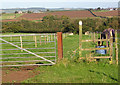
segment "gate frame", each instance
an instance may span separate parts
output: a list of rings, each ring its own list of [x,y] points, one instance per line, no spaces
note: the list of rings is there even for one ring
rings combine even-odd
[[[50,64],[28,64],[14,65],[1,65],[2,67],[11,66],[25,66],[38,65],[54,65],[56,62],[56,33],[52,33],[54,34],[28,34],[16,35],[1,35],[0,37],[10,37],[11,40],[13,36],[15,36],[13,37],[17,36],[15,37],[20,36],[20,40],[21,46],[20,48],[19,46],[5,40],[1,38],[0,39],[2,41],[15,47],[19,49],[17,50],[21,50],[21,52],[24,51],[28,53],[29,54],[31,54],[44,60],[38,60],[41,61],[46,61],[52,63]],[[45,36],[48,35],[46,36],[51,35],[51,36],[54,35],[54,39],[55,44],[54,49],[55,47],[55,63],[51,61],[53,60],[51,60],[47,59],[32,52],[27,50],[28,49],[24,49],[22,46],[22,36],[34,36],[39,35],[40,35],[41,38],[41,35]],[[36,39],[36,37],[35,38],[35,48],[37,46]],[[23,62],[32,62],[30,61],[20,61]],[[1,63],[4,62],[3,60]],[[48,41],[48,36],[47,39]],[[52,39],[53,41],[53,38],[51,38]],[[17,58],[19,58],[18,56]],[[36,61],[38,61],[37,59]],[[46,42],[46,41],[45,40],[45,42]],[[40,42],[40,44],[41,44],[41,43]],[[1,57],[1,59],[2,59],[2,58]],[[7,61],[6,60],[6,62],[7,62]],[[12,61],[11,60],[11,62],[12,62]],[[16,60],[16,62],[17,62],[17,61]]]
[[[79,55],[81,59],[85,58],[80,56],[83,56],[81,54],[83,50],[104,50],[102,49],[106,50],[104,49],[109,50],[110,50],[110,54],[109,52],[110,56],[98,57],[100,56],[91,57],[95,59],[105,58],[109,58],[110,62],[111,65],[112,63],[113,53],[112,55],[113,51],[113,36],[109,37],[111,38],[109,40],[108,37],[105,39],[101,39],[101,38],[96,40],[95,38],[95,34],[94,32],[92,40],[82,40],[82,21],[79,21]],[[101,41],[106,41],[106,42],[110,41],[110,47],[108,47],[108,43],[106,44],[106,48],[101,48],[87,49],[82,49],[82,42],[99,42],[97,41],[103,42]],[[117,39],[118,41],[117,36],[117,29],[115,32],[115,44],[116,48],[115,46],[116,54],[116,64],[118,64],[118,52]]]

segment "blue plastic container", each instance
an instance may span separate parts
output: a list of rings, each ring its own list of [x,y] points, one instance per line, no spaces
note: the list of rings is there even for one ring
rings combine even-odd
[[[99,54],[106,54],[106,50],[96,50],[96,53]],[[105,48],[107,46],[96,46],[96,48]]]

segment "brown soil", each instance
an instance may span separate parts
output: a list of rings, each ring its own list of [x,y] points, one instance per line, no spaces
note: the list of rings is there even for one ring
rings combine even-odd
[[[117,11],[113,11],[101,12],[93,12],[95,15],[100,16],[118,16],[118,11],[116,10]]]
[[[3,68],[2,71],[2,82],[5,83],[9,83],[7,82],[12,83],[14,83],[12,82],[18,83],[29,78],[35,77],[34,76],[39,74],[41,72],[34,70],[39,66],[27,66],[27,67],[13,68]]]
[[[55,12],[41,13],[28,13],[21,16],[18,18],[22,18],[30,20],[40,20],[41,19],[45,16],[49,15],[53,15],[56,16],[54,15],[60,16],[58,17],[65,15],[63,16],[67,16],[71,18],[82,18],[91,17],[95,17],[88,11],[57,11],[59,12]]]
[[[7,20],[2,20],[2,22],[15,22],[20,20],[14,19],[5,19]]]
[[[83,18],[92,17],[96,17],[92,15],[89,11],[85,10],[86,11],[62,11],[54,12],[40,13],[28,13],[24,14],[16,19],[12,19],[2,20],[2,22],[6,22],[17,21],[24,19],[27,20],[31,20],[29,21],[34,20],[40,20],[45,16],[50,15],[52,15],[56,16],[54,15],[60,16],[58,17],[65,15],[63,16],[67,16],[71,18]],[[118,11],[117,10],[115,11],[101,12],[92,12],[96,15],[99,16],[118,16]]]

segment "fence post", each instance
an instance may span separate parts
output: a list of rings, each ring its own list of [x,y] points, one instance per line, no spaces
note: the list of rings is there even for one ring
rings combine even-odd
[[[108,48],[108,34],[106,34],[106,41],[107,39],[106,44],[106,49],[107,47]],[[107,54],[108,53],[108,49],[107,50]]]
[[[110,64],[112,64],[112,60],[113,48],[113,37],[110,37],[110,58],[111,56],[110,60]]]
[[[35,47],[37,47],[37,40],[35,35]]]
[[[20,36],[21,48],[23,48],[22,43],[22,37]],[[23,50],[20,51],[23,52]]]
[[[62,36],[62,32],[57,32],[57,37],[58,49],[58,57],[60,61],[63,57],[63,49]]]
[[[81,53],[82,45],[82,21],[79,21],[79,56],[82,56],[82,51]]]
[[[117,37],[117,30],[115,30],[115,43],[116,49],[115,47],[116,53],[116,62],[118,65],[118,51],[117,40],[118,40]]]

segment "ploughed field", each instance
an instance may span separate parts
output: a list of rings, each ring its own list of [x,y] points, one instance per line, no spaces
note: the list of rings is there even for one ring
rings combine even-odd
[[[55,12],[41,13],[35,13],[29,14],[25,14],[19,18],[25,18],[31,20],[35,20],[43,18],[44,16],[51,15],[64,16],[62,15],[67,16],[71,18],[80,18],[91,17],[95,17],[88,11],[57,11],[59,12]]]
[[[111,11],[101,12],[93,12],[95,15],[100,16],[118,16],[118,11],[116,9],[115,11]]]
[[[93,15],[88,11],[59,11],[57,12],[53,12],[43,13],[39,13],[25,14],[23,15],[19,18],[24,18],[30,20],[38,20],[43,18],[44,16],[51,15],[64,16],[62,15],[67,16],[71,18],[81,18],[92,17],[96,17]],[[118,16],[118,11],[109,11],[105,12],[92,12],[96,15],[99,16]]]
[[[39,13],[27,13],[20,16],[12,19],[12,18],[9,19],[5,18],[1,21],[6,22],[17,21],[22,19],[31,20],[40,20],[45,16],[50,15],[54,15],[55,16],[56,15],[60,17],[63,16],[67,16],[71,18],[85,18],[96,17],[91,13],[89,12],[91,11],[84,10],[80,11],[61,11],[53,12]],[[117,11],[112,11],[98,12],[93,12],[95,15],[100,16],[118,16],[118,11],[116,10]],[[3,15],[2,15],[3,17],[5,16]]]

